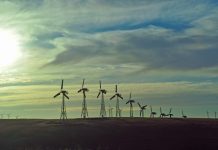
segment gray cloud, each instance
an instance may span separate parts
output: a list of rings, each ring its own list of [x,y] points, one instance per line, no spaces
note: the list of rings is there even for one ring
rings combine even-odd
[[[158,34],[149,33],[150,29],[140,30],[136,30],[132,32],[106,33],[106,39],[90,39],[91,46],[67,46],[65,51],[56,56],[56,58],[51,62],[47,65],[53,65],[70,63],[70,65],[81,62],[85,60],[91,59],[93,61],[89,62],[98,64],[100,62],[94,60],[102,60],[99,64],[124,64],[133,63],[143,65],[150,69],[167,68],[165,69],[185,70],[200,69],[209,67],[213,67],[218,65],[218,61],[216,57],[218,53],[217,50],[217,46],[216,42],[217,36],[193,36],[179,37],[178,34],[168,30],[157,29]],[[120,40],[116,42],[113,42],[114,37]]]

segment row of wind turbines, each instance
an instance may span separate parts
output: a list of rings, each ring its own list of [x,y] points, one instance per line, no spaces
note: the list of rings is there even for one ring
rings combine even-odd
[[[13,118],[18,119],[20,117],[17,115],[13,117],[13,115],[11,118],[11,114],[0,114],[0,119],[9,119]]]
[[[58,97],[58,96],[62,95],[62,99],[61,112],[60,119],[64,120],[67,119],[67,115],[65,102],[65,98],[69,99],[68,94],[70,93],[63,88],[64,82],[64,80],[61,81],[61,86],[60,90],[56,95],[55,93],[54,98]],[[88,117],[88,113],[86,99],[86,92],[90,91],[89,90],[88,88],[84,87],[85,81],[85,79],[84,78],[82,82],[82,86],[78,91],[78,93],[82,93],[83,95],[83,96],[81,118],[86,118]],[[105,105],[104,96],[107,92],[106,90],[102,88],[102,83],[103,82],[99,81],[99,91],[97,97],[98,99],[101,95],[101,99],[100,116],[102,118],[106,117],[106,112]],[[118,92],[118,88],[116,84],[115,86],[115,94],[109,99],[111,100],[116,99],[116,117],[121,117],[121,112],[122,110],[120,108],[120,99],[123,99],[122,95]],[[130,117],[133,117],[133,103],[135,103],[135,100],[132,99],[132,96],[130,92],[129,100],[125,103],[130,105]],[[161,107],[160,108],[160,117],[163,118],[167,117],[172,118],[173,114],[172,113],[172,109],[171,107],[169,113],[163,113]],[[144,117],[144,113],[147,106],[148,105],[141,105],[139,102],[137,103],[140,109],[140,117]],[[150,106],[151,114],[150,112],[150,117],[153,118],[158,114],[152,110],[152,106]],[[109,117],[113,117],[112,112],[113,108],[109,106]],[[187,116],[183,113],[183,109],[182,112],[182,116],[183,118],[187,118]]]

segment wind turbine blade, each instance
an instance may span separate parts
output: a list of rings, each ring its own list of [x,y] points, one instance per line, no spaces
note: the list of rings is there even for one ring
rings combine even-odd
[[[83,78],[82,89],[84,86],[85,78],[84,80]]]
[[[137,103],[140,108],[142,108],[139,102]]]
[[[99,82],[100,88],[101,90],[101,79]]]
[[[160,106],[160,113],[162,113],[162,110]]]
[[[86,98],[86,96],[85,92],[83,92],[84,98]]]
[[[172,109],[171,107],[169,113],[170,114],[172,110]]]
[[[83,90],[81,89],[77,91],[79,92],[77,93],[79,93]]]
[[[64,80],[62,78],[61,89],[63,89],[63,84]]]
[[[131,100],[131,91],[130,94],[129,100]]]
[[[115,85],[115,91],[117,94],[117,85]]]
[[[120,97],[122,99],[124,98],[119,94],[118,97]]]
[[[101,92],[99,90],[98,96],[97,94],[97,99],[99,97]]]
[[[143,110],[146,109],[147,105],[145,105],[143,106],[142,107]]]
[[[55,95],[54,94],[54,98],[55,98],[60,95],[60,92]]]
[[[126,104],[130,103],[130,101],[127,101]]]
[[[66,94],[63,94],[68,100],[69,98]]]
[[[117,95],[113,95],[110,99],[111,100]]]

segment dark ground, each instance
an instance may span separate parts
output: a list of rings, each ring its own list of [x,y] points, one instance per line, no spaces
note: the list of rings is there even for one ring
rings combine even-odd
[[[16,120],[0,120],[0,150],[5,150],[10,149],[17,150],[15,149],[39,150],[44,149],[48,150],[53,149],[102,149],[132,149],[155,150],[212,150],[210,149],[218,150],[218,120],[212,119],[158,119],[147,119],[135,118],[131,119],[127,118],[118,119],[113,118],[109,119],[85,119],[87,120],[77,119],[69,120],[63,124],[58,120],[24,120],[20,119]]]

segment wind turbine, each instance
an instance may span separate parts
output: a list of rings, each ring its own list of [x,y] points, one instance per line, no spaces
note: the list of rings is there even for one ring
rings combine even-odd
[[[135,100],[132,100],[131,97],[131,92],[130,95],[129,99],[126,103],[126,104],[130,104],[130,117],[133,117],[133,103],[135,103]]]
[[[122,109],[119,108],[118,112],[120,117],[122,117]]]
[[[160,118],[163,118],[167,116],[168,115],[162,112],[162,108],[160,106]]]
[[[186,114],[185,116],[182,108],[182,110],[182,116],[183,118],[187,118]]]
[[[139,102],[138,101],[138,105],[140,108],[140,117],[144,117],[144,112],[147,106],[148,105],[141,106]]]
[[[100,87],[99,92],[97,96],[98,99],[101,94],[101,103],[100,116],[103,117],[101,118],[106,117],[105,103],[104,100],[104,94],[108,93],[107,92],[104,88],[103,90],[101,86],[101,81],[99,81],[99,83]]]
[[[99,81],[99,85],[100,87],[97,98],[101,95],[101,106],[100,115],[102,118],[106,117],[106,113],[104,99],[104,94],[108,93],[107,92],[106,90],[101,88],[101,81]]]
[[[7,114],[8,119],[10,119],[10,115],[12,114]]]
[[[88,113],[86,101],[86,92],[90,91],[87,89],[89,88],[84,88],[84,85],[85,79],[83,79],[82,85],[81,89],[78,90],[78,93],[83,92],[83,97],[82,108],[81,117],[85,118],[88,117]]]
[[[114,95],[109,99],[111,100],[115,98],[116,96],[116,117],[121,117],[121,111],[119,107],[119,98],[122,99],[123,99],[123,98],[120,93],[118,93],[117,85],[115,85],[115,95]]]
[[[150,116],[152,118],[154,118],[157,113],[155,112],[153,112],[152,107],[151,105],[150,107],[151,111]]]
[[[67,119],[67,116],[65,102],[65,98],[69,99],[68,95],[67,97],[68,92],[67,91],[63,89],[63,85],[64,81],[62,78],[60,93],[59,91],[55,96],[54,94],[54,98],[55,98],[62,94],[62,99],[61,112],[60,119],[64,120]]]
[[[170,110],[168,114],[167,114],[171,119],[173,115],[172,112],[172,108],[170,108]]]
[[[207,110],[206,114],[207,112],[207,118],[211,118],[209,116],[209,112]]]
[[[109,113],[109,117],[113,117],[113,109],[110,105],[109,103],[109,110],[108,108]]]

